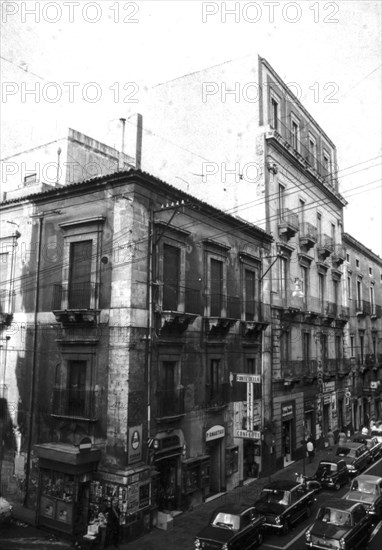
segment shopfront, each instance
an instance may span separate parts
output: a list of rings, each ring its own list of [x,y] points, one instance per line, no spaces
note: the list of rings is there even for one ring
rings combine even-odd
[[[179,510],[181,506],[181,486],[182,478],[181,459],[184,447],[183,434],[174,432],[158,432],[154,439],[154,466],[158,474],[158,507],[160,511],[168,511]]]
[[[314,440],[316,436],[315,423],[315,404],[314,399],[304,400],[304,435],[305,439],[312,437]]]

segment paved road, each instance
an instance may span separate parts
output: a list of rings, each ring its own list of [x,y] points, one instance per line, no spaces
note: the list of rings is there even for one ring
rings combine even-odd
[[[167,532],[155,529],[149,534],[134,541],[120,545],[120,550],[193,550],[195,534],[205,526],[213,510],[217,507],[225,504],[238,503],[252,505],[260,493],[263,486],[268,482],[270,478],[261,478],[248,485],[237,489],[213,501],[204,504],[192,510],[175,518],[173,528]],[[30,526],[24,526],[18,522],[7,528],[0,527],[0,550],[67,550],[72,547],[69,542],[54,537],[43,531]],[[286,536],[268,535],[260,550],[305,550],[304,539],[304,532],[312,521],[307,519],[295,528]],[[294,479],[295,472],[301,473],[303,468],[302,460],[290,465],[272,476],[272,480],[279,479]],[[312,464],[305,464],[307,475],[312,475],[316,470],[319,460],[326,458],[334,454],[330,451],[322,451],[317,454]],[[382,546],[382,528],[379,524],[367,550],[380,550]],[[367,472],[376,475],[382,475],[382,459],[371,467]],[[321,503],[329,496],[328,492],[321,492],[313,509],[313,515]],[[335,495],[341,496],[347,491],[346,487]]]

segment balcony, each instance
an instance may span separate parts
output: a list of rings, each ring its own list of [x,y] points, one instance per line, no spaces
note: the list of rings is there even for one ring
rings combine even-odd
[[[294,212],[286,208],[282,208],[284,209],[278,210],[278,227],[279,235],[284,237],[288,240],[294,236],[299,230],[299,222],[298,215]]]
[[[308,361],[308,366],[305,361],[301,360],[287,361],[289,360],[281,360],[281,378],[284,379],[284,384],[293,383],[302,379],[303,376],[305,376],[306,367],[310,368],[310,361]]]
[[[382,316],[382,307],[378,305],[372,304],[370,306],[370,316],[372,320],[376,320]]]
[[[184,407],[184,397],[185,391],[183,387],[177,389],[164,390],[160,389],[156,393],[157,411],[157,422],[165,422],[178,420],[180,418],[185,414]]]
[[[240,298],[217,293],[213,293],[207,296],[210,314],[209,316],[205,317],[205,326],[208,336],[215,337],[222,337],[226,335],[230,329],[241,318],[241,302]]]
[[[333,253],[334,249],[334,243],[333,239],[329,236],[325,234],[321,234],[319,237],[319,243],[318,241],[317,251],[319,258],[323,261],[324,261]]]
[[[363,300],[356,300],[355,305],[355,312],[356,316],[360,318],[365,317],[370,309],[369,307],[370,305],[369,303]]]
[[[269,140],[273,140],[278,144],[286,151],[299,163],[301,168],[307,172],[337,195],[334,187],[336,183],[336,176],[331,167],[321,162],[319,158],[311,152],[305,144],[300,140],[298,135],[292,133],[292,131],[282,120],[278,119],[276,123],[277,128],[273,128],[264,136]]]
[[[343,264],[346,258],[346,248],[344,245],[340,244],[335,244],[334,247],[332,255],[332,263],[335,268],[339,268],[339,266]]]
[[[203,408],[207,411],[213,412],[217,412],[221,410],[227,406],[229,402],[229,386],[228,382],[216,385],[206,384],[206,401],[203,405]]]
[[[299,240],[301,249],[307,252],[317,243],[317,229],[311,223],[305,222],[300,225]]]
[[[53,284],[52,309],[57,321],[64,325],[79,324],[96,324],[100,310],[95,308],[94,304],[98,303],[99,288],[100,284],[87,282],[88,283],[73,283],[68,286]]]
[[[68,418],[81,420],[94,421],[98,420],[97,407],[97,392],[93,390],[78,390],[58,388],[53,388],[52,411],[51,416],[61,418]]]

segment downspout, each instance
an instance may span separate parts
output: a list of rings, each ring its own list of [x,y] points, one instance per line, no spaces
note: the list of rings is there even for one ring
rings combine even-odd
[[[154,219],[154,213],[152,205],[150,205],[150,217],[148,231],[148,316],[147,323],[146,346],[146,371],[147,393],[147,437],[149,438],[151,434],[151,381],[152,359],[152,338],[153,316],[153,241]]]
[[[35,399],[35,390],[36,368],[37,348],[38,340],[37,336],[38,322],[38,316],[40,288],[40,274],[41,252],[42,231],[43,225],[43,216],[40,214],[39,219],[38,248],[35,284],[36,288],[34,314],[33,354],[32,355],[32,376],[31,385],[30,406],[29,429],[28,438],[27,455],[25,475],[25,496],[23,505],[27,508],[29,497],[30,465],[33,434]]]

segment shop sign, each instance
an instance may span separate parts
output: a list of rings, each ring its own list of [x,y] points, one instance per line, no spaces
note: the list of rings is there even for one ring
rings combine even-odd
[[[291,404],[287,405],[284,405],[282,408],[281,413],[282,417],[283,417],[294,414],[293,413],[293,405]]]
[[[89,437],[85,437],[80,441],[79,446],[79,451],[82,452],[90,451],[92,447],[92,443],[90,438]]]
[[[261,382],[261,375],[241,374],[236,374],[236,380],[237,382],[254,383],[260,384]]]
[[[128,449],[128,464],[131,464],[142,461],[142,425],[129,428]]]
[[[240,430],[236,430],[235,437],[238,437],[248,439],[254,439],[259,440],[261,437],[261,433],[260,431]]]
[[[206,431],[206,442],[208,442],[216,439],[223,438],[225,435],[225,429],[223,426],[219,425],[215,425]]]
[[[330,404],[331,404],[331,394],[325,394],[324,397],[324,403],[325,405]]]
[[[326,393],[330,393],[335,391],[335,383],[336,382],[333,381],[329,382],[323,383],[323,392]]]

